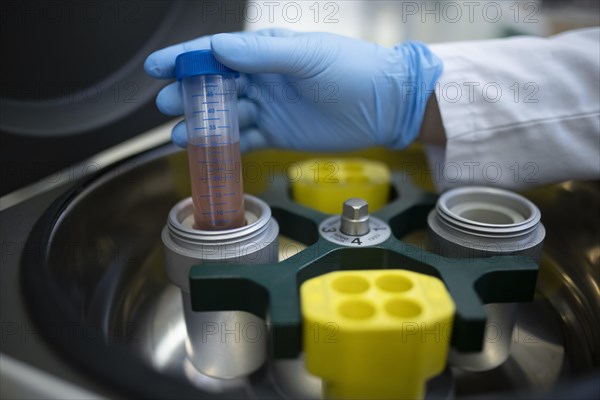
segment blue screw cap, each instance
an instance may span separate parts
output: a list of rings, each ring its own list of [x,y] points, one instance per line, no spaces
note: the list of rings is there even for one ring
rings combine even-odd
[[[211,50],[200,50],[196,51],[192,51],[180,54],[176,59],[175,64],[175,73],[177,80],[192,76],[205,75],[227,75],[232,74],[237,77],[239,76],[239,72],[233,70],[220,63],[213,55]]]

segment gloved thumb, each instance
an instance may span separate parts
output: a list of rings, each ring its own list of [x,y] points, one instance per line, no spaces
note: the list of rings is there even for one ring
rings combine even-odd
[[[315,68],[322,64],[322,57],[319,57],[321,47],[309,36],[304,35],[292,36],[269,36],[242,34],[233,34],[225,33],[214,35],[211,40],[211,47],[217,59],[225,65],[235,70],[245,73],[273,73],[290,75],[300,78],[312,76],[316,73]]]

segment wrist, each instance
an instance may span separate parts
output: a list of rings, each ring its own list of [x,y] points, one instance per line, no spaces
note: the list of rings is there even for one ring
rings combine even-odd
[[[419,134],[416,140],[420,143],[427,145],[432,145],[441,147],[445,147],[446,143],[446,137],[441,115],[435,93],[432,93],[427,102]]]
[[[398,107],[397,118],[393,126],[393,139],[389,147],[396,148],[405,148],[417,139],[423,130],[423,125],[431,119],[431,113],[435,113],[436,108],[434,92],[436,83],[443,70],[443,63],[425,44],[417,42],[406,42],[395,47],[399,58],[398,62],[401,66],[402,74],[397,74],[397,87],[398,101],[393,103]]]

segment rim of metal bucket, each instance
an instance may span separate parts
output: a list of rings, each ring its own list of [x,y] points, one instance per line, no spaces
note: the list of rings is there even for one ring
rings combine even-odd
[[[541,218],[541,213],[535,204],[519,194],[503,189],[477,186],[475,187],[465,187],[449,190],[441,195],[436,206],[439,218],[455,229],[477,236],[491,236],[512,237],[525,235],[538,228]],[[463,217],[452,210],[456,205],[466,201],[479,201],[480,203],[509,208],[523,217],[523,221],[504,224],[483,222]]]

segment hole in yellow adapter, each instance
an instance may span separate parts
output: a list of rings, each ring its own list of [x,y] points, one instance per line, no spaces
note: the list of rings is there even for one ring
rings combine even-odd
[[[413,284],[411,280],[401,275],[391,274],[387,274],[381,276],[376,279],[376,284],[378,288],[387,292],[398,293],[406,292],[412,288]]]
[[[405,299],[396,299],[388,301],[385,305],[385,310],[390,314],[395,317],[403,319],[413,318],[418,316],[421,314],[422,310],[421,306],[417,303],[411,300]]]
[[[365,199],[369,204],[369,209],[372,213],[387,204],[390,197],[391,185],[391,172],[387,165],[378,161],[360,158],[313,158],[299,163],[300,175],[290,179],[293,199],[298,203],[324,213],[331,214],[337,214],[341,212],[343,202],[349,198],[357,197]]]
[[[358,276],[351,276],[343,276],[338,278],[334,280],[332,284],[333,288],[339,292],[347,294],[352,294],[366,292],[369,288],[369,282],[365,278]]]
[[[370,318],[375,314],[375,310],[374,306],[367,302],[363,300],[354,300],[350,301],[347,301],[341,304],[338,309],[340,315],[348,319],[360,320],[364,320]]]

